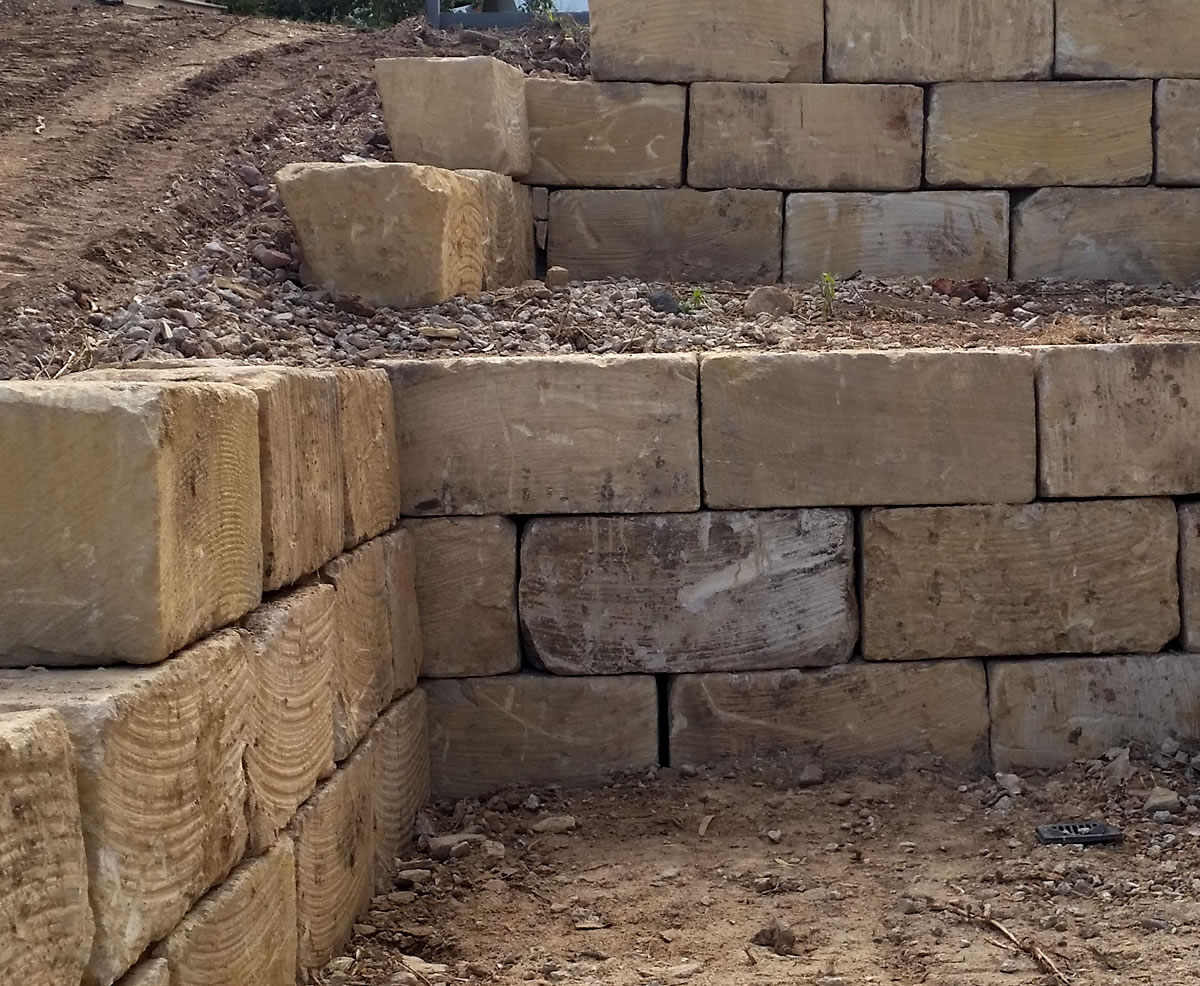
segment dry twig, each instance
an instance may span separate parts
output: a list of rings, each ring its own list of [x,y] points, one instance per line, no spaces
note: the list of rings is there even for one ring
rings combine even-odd
[[[979,927],[989,929],[998,933],[1014,946],[1030,956],[1042,971],[1049,975],[1061,986],[1071,986],[1071,979],[1061,970],[1047,953],[1031,939],[1020,940],[999,921],[989,916],[974,913],[967,908],[954,904],[933,901],[931,905],[933,910],[952,914]]]

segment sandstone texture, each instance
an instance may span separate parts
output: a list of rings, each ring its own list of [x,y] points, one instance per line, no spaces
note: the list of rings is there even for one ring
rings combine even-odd
[[[1180,536],[1179,561],[1181,607],[1181,648],[1190,652],[1200,652],[1200,502],[1190,501],[1180,504],[1178,509]]]
[[[341,368],[336,371],[339,414],[338,447],[340,451],[344,484],[344,548],[349,549],[389,529],[399,514],[399,467],[391,386],[386,374],[382,370]]]
[[[117,986],[171,986],[169,968],[166,959],[148,959],[139,963],[118,981]]]
[[[389,638],[392,662],[392,694],[397,697],[411,691],[416,685],[423,663],[423,647],[417,588],[417,560],[413,535],[407,531],[401,530],[390,533],[383,538]]]
[[[426,696],[422,690],[416,690],[397,701],[372,725],[367,741],[374,752],[374,880],[376,893],[386,893],[394,889],[395,862],[412,838],[417,813],[430,798],[430,768]]]
[[[476,170],[463,170],[459,174],[474,181],[480,190],[484,222],[482,248],[482,288],[491,291],[520,284],[533,278],[535,273],[535,258],[531,193],[527,187],[506,176],[492,172]]]
[[[1200,8],[1191,0],[1139,0],[1135,3],[1118,3],[1113,0],[1056,0],[1056,73],[1061,76],[1091,78],[1135,78],[1200,77],[1200,62],[1196,57],[1196,40],[1200,35]]]
[[[1167,185],[1200,185],[1200,80],[1166,79],[1157,82],[1155,103],[1157,162],[1155,179],[1157,183]]]

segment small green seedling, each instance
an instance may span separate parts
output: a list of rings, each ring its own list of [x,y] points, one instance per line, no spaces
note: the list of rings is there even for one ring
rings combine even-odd
[[[836,279],[831,273],[823,273],[821,280],[822,306],[824,315],[826,319],[831,319],[833,314],[833,306],[836,296]]]
[[[694,288],[687,299],[682,302],[680,306],[683,310],[690,312],[698,311],[710,307],[707,297],[700,288]]]

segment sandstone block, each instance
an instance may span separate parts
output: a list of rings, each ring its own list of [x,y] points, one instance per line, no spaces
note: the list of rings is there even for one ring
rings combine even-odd
[[[148,959],[139,963],[132,969],[118,982],[118,986],[171,986],[168,965],[166,959]]]
[[[745,673],[712,673],[672,677],[669,695],[671,761],[676,764],[695,763],[730,757],[751,758],[775,751],[805,751],[832,761],[929,752],[956,763],[978,767],[986,764],[988,755],[987,683],[981,661],[956,661],[887,665],[854,664],[821,671],[780,670]]]
[[[1152,82],[1101,82],[947,83],[932,87],[928,126],[926,178],[933,185],[1037,186],[1042,185],[1121,185],[1145,183],[1153,174],[1153,140],[1151,128]]]
[[[399,467],[391,386],[386,374],[378,370],[340,369],[336,371],[339,402],[339,443],[344,481],[344,546],[347,550],[389,529],[399,515]]]
[[[900,82],[915,83],[1050,78],[1054,52],[1054,0],[1018,0],[1000,5],[969,0],[829,0],[827,6],[827,78],[834,82]]]
[[[1179,564],[1181,604],[1181,648],[1190,652],[1200,652],[1200,502],[1193,501],[1179,504],[1180,549]]]
[[[903,193],[797,193],[786,196],[783,275],[784,281],[818,281],[825,272],[847,275],[859,270],[870,277],[935,277],[1008,279],[1008,193],[996,191],[936,191]]]
[[[286,165],[276,176],[278,191],[294,224],[310,276],[330,291],[356,294],[375,305],[409,308],[439,303],[459,294],[478,292],[482,285],[487,222],[480,183],[462,175],[424,165],[368,163],[311,163]]]
[[[927,658],[1159,650],[1179,633],[1177,558],[1178,525],[1173,503],[1164,499],[1031,503],[1023,506],[939,507],[868,511],[862,522],[863,656],[869,660],[911,660]]]
[[[487,290],[518,285],[535,277],[532,201],[530,189],[508,177],[492,172],[465,169],[460,174],[476,182],[480,189],[484,218],[482,287]]]
[[[1066,77],[1133,78],[1200,77],[1200,63],[1196,58],[1196,38],[1200,36],[1200,8],[1191,0],[1140,0],[1136,3],[1118,3],[1113,0],[1057,0],[1055,74]]]
[[[1200,278],[1200,242],[1193,233],[1200,222],[1200,189],[1123,188],[1119,189],[1064,188],[1038,190],[1014,208],[1012,232],[1012,278],[1018,280],[1048,277],[1116,280],[1134,283],[1166,281],[1187,285]]]
[[[1157,83],[1155,100],[1157,162],[1155,179],[1158,184],[1173,185],[1200,185],[1200,80],[1164,79]]]
[[[532,195],[532,204],[534,219],[538,221],[545,221],[549,219],[549,190],[544,187],[535,187],[531,189]]]
[[[52,710],[0,713],[0,908],[0,966],[10,982],[33,986],[55,986],[80,983],[93,942],[93,919],[88,899],[87,873],[71,741],[61,718]]]
[[[548,253],[549,263],[567,268],[576,280],[634,276],[667,280],[725,280],[739,282],[771,282],[779,280],[782,227],[782,196],[772,191],[729,189],[707,192],[690,189],[655,190],[571,190],[552,193]]]
[[[702,83],[691,86],[687,183],[698,188],[752,188],[862,190],[915,189],[921,184],[923,128],[923,92],[919,87],[898,85],[762,84]]]
[[[236,620],[257,605],[263,586],[256,398],[243,389],[217,385],[123,384],[98,382],[0,383],[0,504],[0,666],[156,662],[207,632]]]
[[[424,659],[421,672],[424,677],[476,677],[518,671],[521,661],[516,602],[517,535],[515,523],[504,517],[457,517],[411,520],[403,525],[413,536],[417,562],[417,595]]]
[[[401,529],[383,537],[385,556],[388,618],[393,670],[392,680],[394,697],[404,694],[415,688],[423,663],[422,635],[417,590],[417,557],[413,538],[410,532]]]
[[[993,755],[996,769],[1063,767],[1078,759],[1098,757],[1112,747],[1138,743],[1155,748],[1168,736],[1188,739],[1200,734],[1200,665],[1192,654],[1163,653],[1100,657],[988,662]]]
[[[429,700],[429,716],[432,786],[434,798],[469,797],[507,786],[558,783],[566,786],[600,784],[615,770],[644,768],[659,762],[656,681],[647,675],[571,678],[534,674],[518,674],[498,677],[427,681],[423,685]]]
[[[518,177],[525,175],[531,164],[523,74],[520,69],[488,56],[419,58],[382,58],[375,61],[376,77],[394,160],[449,169],[480,169]]]
[[[1036,349],[1039,429],[1039,484],[1041,495],[1052,497],[1149,496],[1200,492],[1200,464],[1195,455],[1197,430],[1200,426],[1200,346],[1183,343],[1043,347]]]
[[[143,669],[0,672],[0,711],[51,707],[61,714],[73,743],[91,900],[96,924],[94,941],[84,986],[109,986],[135,963],[148,946],[164,937],[208,889],[222,880],[241,858],[247,846],[246,783],[242,766],[248,743],[251,688],[243,638],[235,631],[227,631],[186,649],[168,661]]]
[[[843,510],[749,512],[716,512],[618,517],[544,518],[531,521],[523,535],[521,553],[520,614],[531,656],[548,672],[570,675],[747,670],[828,665],[849,660],[857,640],[858,609],[854,585],[852,515]]]
[[[1028,501],[1035,493],[1036,441],[1032,358],[1014,351],[916,351],[771,354],[723,354],[703,359],[701,369],[705,498],[708,507],[758,508],[773,507]]]
[[[292,842],[283,837],[264,854],[246,862],[196,906],[155,950],[155,954],[168,960],[171,986],[208,986],[215,983],[253,984],[257,986],[293,986],[296,982],[297,945],[296,870]]]
[[[426,697],[423,691],[415,690],[394,703],[372,727],[367,742],[373,747],[375,760],[374,801],[375,892],[383,893],[393,889],[392,879],[396,871],[395,860],[412,838],[417,813],[430,798],[430,769]]]
[[[681,354],[607,357],[471,358],[433,362],[385,361],[395,392],[398,441],[402,463],[402,512],[406,514],[472,514],[605,513],[694,510],[699,503],[696,359]]]

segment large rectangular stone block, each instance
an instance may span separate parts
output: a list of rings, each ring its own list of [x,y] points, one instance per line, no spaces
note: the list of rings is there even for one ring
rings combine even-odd
[[[168,962],[171,986],[209,986],[216,983],[243,984],[257,986],[295,986],[297,957],[296,870],[292,841],[285,837],[276,842],[266,853],[241,865],[228,879],[197,904],[154,952]]]
[[[828,0],[826,5],[827,79],[833,82],[898,82],[915,83],[1050,78],[1054,53],[1054,0],[1010,0],[1002,4],[977,0]]]
[[[713,508],[733,508],[1028,501],[1035,495],[1036,439],[1032,358],[1017,351],[918,351],[773,354],[722,354],[704,358],[701,367],[705,503]]]
[[[1086,658],[1067,658],[988,662],[992,750],[996,769],[1059,768],[1079,759],[1098,757],[1110,748],[1135,743],[1157,749],[1162,740],[1173,736],[1188,741],[1200,734],[1200,664],[1194,654],[1163,653]]]
[[[1200,80],[1164,79],[1157,82],[1155,100],[1156,182],[1165,185],[1200,185]]]
[[[487,55],[466,57],[382,58],[375,61],[375,74],[394,160],[449,169],[479,169],[519,177],[527,174],[531,163],[523,74],[520,69]]]
[[[1189,501],[1179,505],[1180,550],[1179,563],[1181,608],[1181,648],[1190,652],[1200,652],[1200,501]]]
[[[242,857],[247,846],[246,783],[242,763],[247,750],[252,693],[243,639],[235,630],[212,636],[151,669],[0,672],[0,712],[45,707],[59,711],[73,742],[91,901],[96,923],[94,942],[84,986],[109,986],[135,963],[147,947],[165,936],[208,889],[222,880]]]
[[[676,0],[591,0],[589,7],[591,35],[591,69],[595,78],[682,82],[707,80],[820,82],[822,75],[824,33],[822,0],[758,0],[753,4],[730,3],[726,0],[696,0],[683,6]]]
[[[723,280],[754,283],[778,281],[780,272],[780,246],[783,224],[781,194],[772,191],[728,189],[706,192],[689,189],[655,190],[571,190],[555,192],[550,196],[548,263],[566,267],[579,280],[619,277],[671,280]]]
[[[853,664],[821,671],[786,670],[673,676],[669,690],[670,752],[672,764],[694,764],[729,757],[753,758],[776,751],[807,752],[832,761],[930,752],[958,764],[982,767],[988,760],[987,686],[982,661],[958,661],[886,665]]]
[[[1200,279],[1200,240],[1194,234],[1200,223],[1200,188],[1116,188],[1112,189],[1050,188],[1037,191],[1014,207],[1012,233],[1012,276],[1015,281],[1049,277],[1072,279],[1101,279],[1138,283],[1171,282],[1186,285]]]
[[[1009,254],[1009,206],[1007,193],[999,191],[936,191],[891,193],[797,193],[786,196],[783,275],[784,281],[818,281],[824,273],[847,275],[860,270],[869,277],[934,277],[1007,279]]]
[[[934,185],[1036,186],[1043,185],[1121,185],[1146,183],[1153,174],[1152,82],[1080,82],[947,83],[931,87],[925,171],[927,181]]]
[[[0,714],[0,958],[7,982],[24,986],[74,986],[81,981],[93,944],[93,919],[88,898],[87,872],[71,741],[63,722],[54,711],[44,710]]]
[[[612,187],[660,187],[681,185],[687,93],[684,86],[637,83],[584,81],[531,77],[525,81],[533,161],[528,181],[554,186]]]
[[[232,623],[258,604],[262,586],[262,552],[256,399],[244,388],[204,384],[132,384],[65,382],[0,384],[0,545],[0,666],[61,664],[154,663],[213,629]]]
[[[690,87],[689,133],[687,183],[698,188],[764,188],[836,190],[886,190],[919,188],[921,179],[924,122],[923,90],[912,85],[760,84],[702,83]]]
[[[1174,504],[1164,499],[1031,503],[1020,506],[934,507],[867,511],[861,523],[863,612],[862,651],[867,660],[912,660],[930,658],[1160,650],[1179,633],[1178,585],[1176,569],[1178,526]]]
[[[484,222],[482,249],[482,287],[489,291],[517,285],[533,278],[535,273],[532,197],[529,188],[504,175],[481,170],[463,170],[459,174],[476,182],[480,189]]]
[[[525,673],[498,677],[427,681],[423,685],[429,700],[430,745],[433,795],[437,798],[472,797],[507,786],[557,783],[568,786],[600,784],[616,770],[644,768],[658,763],[658,720],[656,680],[649,675],[571,678]]]
[[[413,836],[416,815],[430,798],[430,768],[426,694],[418,689],[400,699],[384,712],[370,730],[367,742],[373,747],[375,760],[374,801],[374,877],[376,893],[392,891],[397,858]]]
[[[607,357],[474,358],[429,362],[402,360],[384,362],[394,385],[399,451],[405,465],[401,477],[402,511],[407,514],[486,514],[605,513],[695,510],[700,502],[695,358],[684,354]]]
[[[344,548],[349,549],[390,529],[399,514],[399,466],[391,385],[385,373],[379,370],[341,368],[336,371],[339,402],[339,438],[344,484]]]
[[[417,590],[417,560],[414,542],[411,532],[400,530],[384,536],[385,583],[387,594],[388,626],[392,660],[392,693],[397,697],[411,691],[416,685],[423,663],[423,649]]]
[[[1200,63],[1196,57],[1196,39],[1200,37],[1200,8],[1191,0],[1138,0],[1134,3],[1117,0],[1056,0],[1056,74],[1063,77],[1122,78],[1200,77]]]
[[[416,551],[417,595],[424,658],[421,675],[432,678],[474,677],[513,672],[520,668],[521,659],[516,600],[517,536],[515,523],[504,517],[456,517],[405,521],[404,528],[412,534]]]
[[[481,184],[465,175],[423,165],[366,163],[307,163],[286,165],[276,176],[278,191],[294,225],[310,277],[332,292],[358,295],[374,305],[408,308],[440,303],[456,295],[482,290],[487,223]]]
[[[1039,489],[1043,497],[1154,496],[1200,492],[1200,461],[1196,454],[1200,422],[1200,345],[1184,343],[1043,347],[1036,349],[1039,432]]]
[[[831,665],[849,660],[857,640],[858,611],[854,582],[853,516],[846,510],[711,512],[623,517],[546,518],[532,520],[523,533],[521,553],[520,615],[532,658],[549,673],[572,675],[748,670]]]

